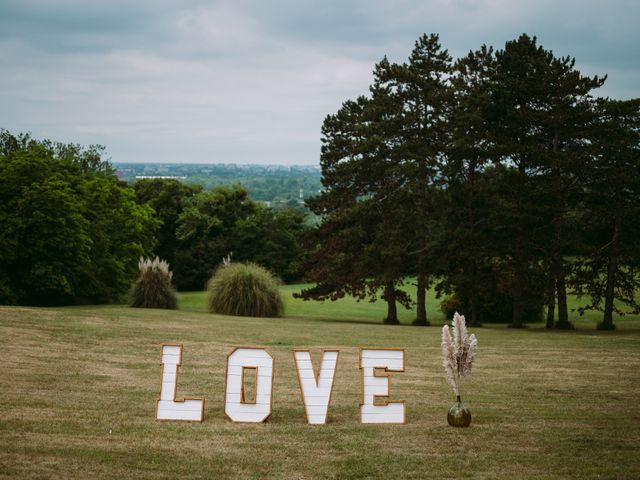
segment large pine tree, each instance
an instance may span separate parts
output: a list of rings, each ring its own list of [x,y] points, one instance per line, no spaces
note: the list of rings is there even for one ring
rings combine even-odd
[[[491,104],[491,81],[495,68],[495,56],[491,47],[483,46],[479,49],[456,61],[453,71],[452,82],[454,93],[449,124],[451,139],[448,150],[448,160],[442,171],[447,190],[445,208],[440,223],[442,256],[446,260],[440,273],[441,282],[438,286],[439,290],[454,290],[468,313],[471,325],[480,325],[480,297],[485,297],[492,292],[481,293],[491,282],[492,273],[491,258],[491,239],[486,237],[486,209],[492,207],[486,194],[486,177],[483,172],[491,161],[492,147],[488,140],[488,114]]]
[[[347,101],[337,113],[326,118],[323,127],[321,162],[324,190],[316,197],[308,201],[309,208],[323,219],[309,242],[313,253],[309,257],[307,277],[317,283],[314,287],[302,291],[299,296],[306,299],[336,299],[348,294],[360,299],[369,298],[374,301],[382,290],[381,297],[389,304],[385,323],[398,324],[397,302],[409,307],[411,300],[399,287],[405,272],[406,255],[400,240],[403,234],[397,221],[400,205],[395,202],[393,175],[389,175],[387,149],[379,134],[379,123],[376,115],[383,110],[375,103],[381,99],[360,97],[355,101]]]
[[[494,78],[494,110],[492,129],[497,155],[504,166],[513,170],[511,180],[520,188],[507,190],[505,199],[513,208],[513,217],[504,219],[514,226],[513,246],[510,250],[508,265],[512,272],[513,326],[522,326],[523,293],[532,269],[536,270],[542,258],[549,279],[547,283],[548,327],[553,325],[553,300],[557,296],[559,317],[556,327],[570,328],[566,297],[566,277],[571,265],[564,259],[571,249],[571,240],[566,227],[568,219],[572,215],[570,200],[573,193],[580,189],[582,173],[590,154],[590,128],[593,120],[590,91],[602,85],[603,79],[582,76],[574,67],[575,61],[571,57],[556,58],[553,53],[537,45],[536,38],[523,35],[516,40],[505,43],[505,48],[496,53],[497,65]],[[536,209],[530,204],[536,197],[544,202]],[[530,194],[536,191],[541,195]]]
[[[614,330],[613,313],[623,314],[627,312],[639,313],[640,307],[634,296],[640,288],[640,177],[640,99],[624,101],[601,100],[596,108],[597,118],[594,140],[594,154],[585,172],[586,179],[583,198],[581,219],[584,235],[584,248],[581,252],[579,267],[574,279],[574,287],[579,295],[588,295],[591,301],[580,310],[603,310],[603,321],[598,325],[599,329]]]
[[[449,80],[451,72],[451,58],[446,50],[440,45],[438,35],[425,35],[417,40],[407,63],[395,64],[385,59],[377,65],[374,74],[373,95],[385,98],[379,104],[392,106],[380,118],[381,127],[380,131],[388,148],[392,174],[395,181],[395,189],[403,191],[405,196],[412,199],[412,207],[401,212],[405,218],[404,223],[412,226],[410,234],[412,241],[408,251],[415,259],[417,317],[415,323],[419,325],[428,325],[426,306],[426,290],[429,285],[430,274],[434,273],[434,245],[435,233],[429,227],[434,211],[433,190],[439,186],[441,166],[445,161],[449,137],[448,120],[452,91]]]

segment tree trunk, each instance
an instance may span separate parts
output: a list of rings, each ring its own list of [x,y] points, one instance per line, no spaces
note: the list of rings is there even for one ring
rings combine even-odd
[[[556,155],[558,152],[559,135],[557,127],[554,132],[553,147],[554,159],[553,180],[555,185],[556,209],[556,217],[554,220],[554,233],[552,253],[552,274],[556,284],[558,315],[558,321],[555,328],[564,329],[571,329],[573,327],[569,320],[566,289],[566,279],[563,256],[563,241],[562,237],[563,223],[566,207],[565,195],[563,191],[561,173]]]
[[[426,277],[423,273],[419,273],[417,279],[417,295],[416,293],[417,301],[417,317],[414,323],[415,325],[426,326],[430,325],[427,319],[426,306]]]
[[[467,206],[469,235],[472,242],[476,242],[475,233],[476,229],[475,220],[475,203],[474,194],[476,175],[476,169],[479,159],[474,156],[469,165],[469,187]],[[470,309],[471,317],[470,326],[481,326],[478,309],[478,296],[474,287],[469,296]],[[478,267],[477,269],[478,259],[472,255],[471,258],[472,267],[470,269],[473,277],[477,277]]]
[[[616,273],[618,266],[618,239],[621,221],[618,213],[615,216],[614,230],[609,250],[608,259],[606,284],[604,313],[603,322],[597,325],[599,330],[614,330],[615,326],[613,322],[613,306],[615,294]]]
[[[513,328],[520,328],[524,327],[523,318],[524,309],[523,306],[523,292],[522,287],[521,272],[516,272],[514,276],[514,280],[512,288],[513,312],[512,323],[510,326]]]
[[[384,294],[384,298],[387,303],[387,315],[383,322],[386,324],[400,324],[397,315],[396,298],[395,289],[395,285],[393,281],[388,281],[385,287]]]
[[[477,294],[472,293],[470,297],[470,301],[471,317],[470,326],[474,326],[477,327],[482,325],[479,319],[478,304]]]
[[[418,233],[419,244],[422,249],[417,258],[417,291],[416,295],[417,309],[417,315],[413,325],[428,326],[426,311],[426,256],[425,249],[428,242],[427,223],[425,215],[427,214],[428,194],[427,189],[428,173],[425,160],[421,160],[418,166],[419,197],[417,204],[417,213],[418,215],[416,224]]]
[[[555,303],[555,275],[550,271],[547,287],[547,307],[546,328],[551,330],[554,326],[555,318],[554,319]]]
[[[598,325],[598,330],[614,330],[615,326],[613,322],[613,306],[614,298],[615,276],[617,268],[617,258],[614,256],[610,256],[608,260],[607,277],[606,284],[604,313],[603,322]]]
[[[552,258],[553,266],[552,271],[555,278],[557,295],[558,315],[558,320],[556,327],[560,329],[571,329],[572,326],[568,318],[568,310],[566,292],[566,285],[562,254],[562,220],[560,212],[561,208],[557,207],[558,216],[554,221],[554,237],[553,260]]]
[[[560,329],[572,329],[573,327],[568,318],[568,310],[567,301],[566,284],[564,270],[561,268],[558,273],[556,286],[557,290],[558,306],[558,320],[556,327]]]

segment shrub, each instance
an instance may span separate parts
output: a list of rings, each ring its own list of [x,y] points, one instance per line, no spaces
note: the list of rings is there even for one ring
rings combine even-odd
[[[284,310],[284,304],[278,288],[280,281],[269,271],[255,263],[230,263],[219,266],[208,283],[208,307],[210,312],[215,313],[238,316],[271,317],[283,316]]]
[[[153,260],[140,258],[138,265],[139,269],[139,276],[133,286],[131,295],[132,299],[131,306],[141,308],[152,308],[177,309],[177,299],[175,290],[172,285],[172,273],[167,262],[157,257]]]
[[[482,323],[511,323],[513,315],[513,301],[511,296],[507,293],[494,291],[489,294],[481,295],[478,301],[479,310],[478,313],[478,320]],[[469,301],[460,297],[456,292],[444,298],[441,302],[440,308],[447,318],[451,317],[457,312],[470,312],[470,306]],[[526,323],[534,323],[542,320],[543,307],[542,302],[527,298],[524,305],[523,320]]]
[[[453,317],[454,313],[461,312],[466,313],[466,305],[464,305],[459,296],[455,293],[447,296],[442,299],[440,305],[440,309],[447,319]]]

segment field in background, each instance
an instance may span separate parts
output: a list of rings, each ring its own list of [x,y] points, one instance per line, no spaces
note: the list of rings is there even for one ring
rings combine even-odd
[[[334,302],[330,301],[321,302],[315,301],[307,301],[293,298],[293,293],[299,292],[311,284],[298,284],[296,285],[284,285],[280,288],[285,300],[286,316],[296,316],[319,319],[329,319],[340,321],[373,322],[380,323],[386,315],[386,302],[379,300],[374,303],[365,300],[360,302],[349,296]],[[206,292],[180,292],[179,297],[181,310],[206,312]],[[434,292],[430,291],[428,297],[429,304],[437,307],[437,311],[432,311],[434,321],[443,322],[445,318],[439,309],[439,300],[436,300]],[[415,310],[406,310],[398,304],[398,311],[401,322],[410,323],[415,317]]]
[[[454,400],[440,370],[439,328],[382,326],[383,304],[358,304],[350,300],[324,305],[289,300],[289,317],[274,319],[227,317],[203,313],[204,294],[182,294],[182,311],[142,310],[116,306],[52,308],[0,307],[0,334],[4,340],[3,373],[0,378],[0,477],[9,478],[364,478],[559,478],[640,478],[640,410],[636,407],[640,377],[640,322],[637,317],[618,320],[616,332],[596,332],[588,319],[572,332],[545,332],[540,325],[520,331],[492,325],[475,331],[479,339],[478,363],[462,394],[473,414],[472,427],[462,431],[446,425],[446,412]],[[263,345],[272,352],[276,360],[273,415],[265,425],[231,424],[223,415],[225,356],[236,345]],[[407,372],[392,376],[392,397],[407,400],[407,424],[392,426],[359,425],[360,378],[357,362],[359,346],[405,347],[407,358]],[[306,426],[291,348],[310,347],[315,355],[322,346],[341,348],[328,426]],[[183,342],[185,347],[177,395],[205,396],[205,422],[198,424],[154,421],[154,402],[159,385],[160,342]]]
[[[379,299],[374,304],[366,300],[359,302],[349,296],[334,302],[328,301],[322,302],[301,300],[293,298],[292,294],[311,285],[305,284],[297,285],[283,285],[281,289],[286,303],[286,315],[314,319],[321,319],[345,322],[380,323],[386,315],[386,303]],[[586,312],[582,317],[575,311],[571,312],[587,302],[584,299],[580,300],[569,294],[568,299],[570,319],[577,328],[594,329],[598,323],[602,321],[602,312]],[[188,311],[201,312],[206,312],[206,292],[181,292],[179,295],[180,309]],[[427,314],[430,322],[436,325],[442,325],[445,321],[444,315],[439,308],[441,299],[437,299],[434,291],[430,289],[427,293]],[[640,328],[640,315],[626,315],[622,317],[614,315],[614,321],[618,327],[625,325],[630,328]],[[398,304],[398,316],[402,324],[411,324],[416,317],[415,309],[407,310]],[[404,287],[411,295],[415,296],[412,285],[408,282]],[[543,322],[528,325],[532,328],[544,328]]]

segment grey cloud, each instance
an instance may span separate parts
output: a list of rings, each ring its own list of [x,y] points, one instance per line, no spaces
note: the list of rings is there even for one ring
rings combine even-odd
[[[621,98],[638,97],[640,63],[639,4],[632,2],[549,1],[531,2],[502,0],[352,1],[302,2],[298,0],[214,2],[205,0],[179,1],[158,0],[64,1],[6,0],[0,3],[0,103],[3,115],[1,127],[65,141],[106,144],[114,161],[195,161],[289,163],[318,163],[320,126],[325,115],[334,112],[344,100],[366,92],[374,65],[385,53],[398,62],[407,58],[416,38],[423,32],[437,32],[453,56],[460,56],[484,43],[500,47],[523,32],[537,35],[541,44],[558,54],[575,56],[579,67],[587,74],[611,74],[601,94]]]

